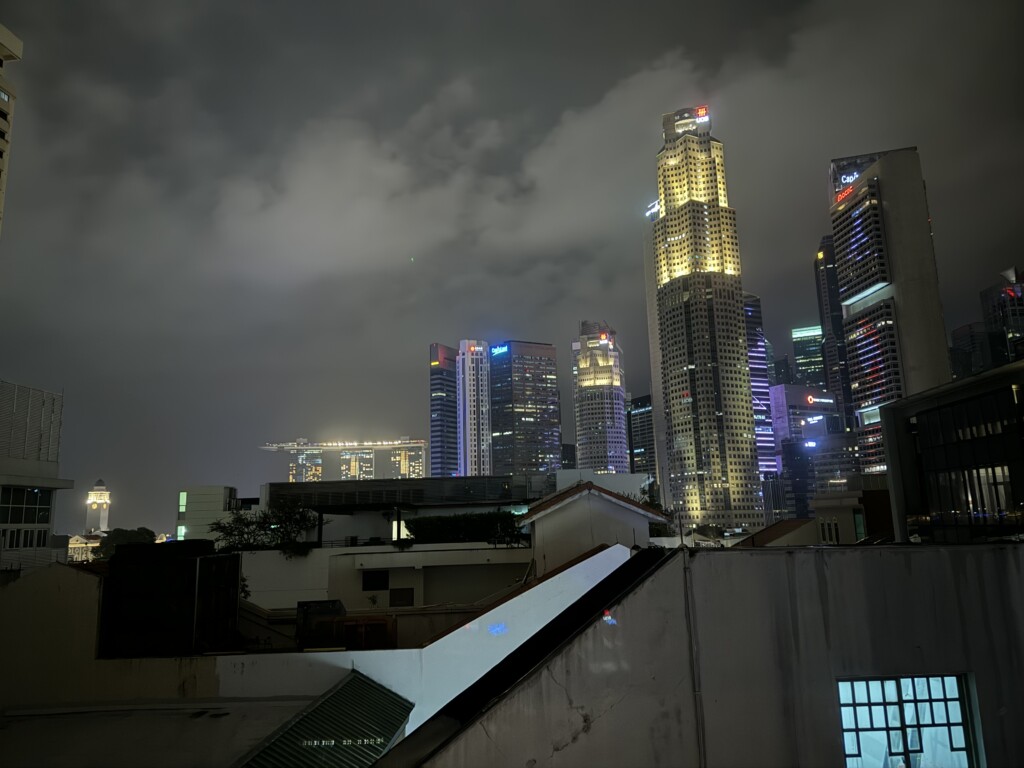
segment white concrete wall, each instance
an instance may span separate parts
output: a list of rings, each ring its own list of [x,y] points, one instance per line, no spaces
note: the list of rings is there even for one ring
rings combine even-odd
[[[424,649],[223,656],[216,659],[221,697],[303,696],[321,694],[338,681],[346,670],[354,668],[415,703],[407,729],[408,734],[592,587],[629,558],[629,549],[616,546],[608,549],[525,592]]]
[[[307,556],[294,556],[289,559],[276,550],[242,552],[242,571],[251,594],[250,601],[266,609],[295,608],[297,601],[328,599],[328,565],[333,549],[312,549]]]
[[[533,543],[538,575],[541,576],[600,544],[622,544],[628,548],[635,544],[645,548],[649,540],[649,524],[647,519],[595,493],[588,493],[575,498],[558,508],[538,518],[533,524]]]
[[[681,551],[610,612],[617,624],[598,621],[515,688],[426,764],[433,766],[496,765],[560,766],[699,765],[699,744],[703,744],[708,766],[832,766],[844,763],[837,678],[950,674],[968,674],[984,753],[988,766],[1024,766],[1024,684],[1024,547],[963,547],[890,547]]]

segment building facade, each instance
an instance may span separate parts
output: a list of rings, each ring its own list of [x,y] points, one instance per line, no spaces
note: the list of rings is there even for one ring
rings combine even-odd
[[[862,472],[885,472],[886,465],[879,409],[887,404],[951,380],[930,219],[920,161],[915,147],[832,160],[830,171],[832,190],[831,215],[840,298],[844,313],[844,328]]]
[[[23,47],[22,42],[7,29],[0,24],[0,229],[2,229],[5,195],[8,172],[8,163],[11,150],[11,141],[16,93],[13,86],[4,74],[4,68],[10,63],[21,59]]]
[[[982,316],[987,331],[996,336],[997,342],[993,348],[994,365],[999,365],[1005,362],[1024,359],[1024,272],[1013,267],[1001,274],[1001,280],[981,292]]]
[[[556,349],[552,344],[509,340],[489,347],[491,473],[497,475],[556,472],[561,466],[561,430],[559,393],[557,383],[557,368]],[[579,447],[577,443],[577,465],[579,461]]]
[[[573,395],[577,451],[576,469],[593,469],[598,472],[629,472],[630,459],[626,419],[626,401],[625,380],[620,350],[614,329],[603,322],[581,321],[578,338],[572,342]]]
[[[430,345],[429,396],[430,426],[429,430],[430,448],[430,477],[450,477],[458,474],[458,439],[457,362],[458,350],[438,343],[434,343]]]
[[[664,459],[659,458],[659,482],[666,505],[684,526],[712,523],[726,526],[758,524],[762,519],[739,250],[735,211],[728,205],[723,144],[712,136],[708,107],[683,108],[663,116],[663,145],[657,156],[658,199],[647,212],[651,225],[646,251],[646,270],[649,331],[651,335],[655,422],[659,452],[664,445]]]
[[[492,475],[490,375],[490,350],[486,341],[462,340],[456,360],[458,451],[458,476]]]
[[[791,329],[791,339],[794,351],[795,376],[798,382],[807,386],[825,388],[826,380],[822,351],[823,335],[821,326],[812,326]]]
[[[655,454],[655,434],[654,429],[652,399],[650,395],[630,399],[627,412],[627,430],[629,441],[630,472],[636,474],[645,474],[652,478],[656,477],[657,469]]]
[[[20,569],[48,564],[59,558],[49,543],[53,532],[56,490],[73,488],[73,481],[59,479],[59,453],[63,403],[63,395],[0,381],[0,569]]]
[[[426,441],[403,437],[394,441],[356,442],[329,441],[325,442],[309,441],[303,438],[288,443],[267,443],[261,449],[286,454],[288,458],[288,482],[314,482],[350,479],[396,479],[421,478],[425,476],[426,458]]]
[[[991,369],[1008,362],[1007,336],[999,331],[990,332],[984,322],[974,322],[953,329],[951,334],[950,357],[953,379],[962,379]]]
[[[822,335],[821,356],[824,369],[823,387],[833,395],[847,426],[852,428],[854,424],[854,415],[845,337],[843,326],[843,308],[840,298],[838,277],[833,236],[827,235],[822,237],[814,261],[815,279],[821,331]]]

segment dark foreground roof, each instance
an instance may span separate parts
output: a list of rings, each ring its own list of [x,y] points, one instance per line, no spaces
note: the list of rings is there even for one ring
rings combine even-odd
[[[236,764],[245,768],[292,768],[296,766],[313,765],[325,768],[364,768],[371,765],[403,730],[414,705],[410,702],[358,672],[353,670],[336,686],[280,729]]]

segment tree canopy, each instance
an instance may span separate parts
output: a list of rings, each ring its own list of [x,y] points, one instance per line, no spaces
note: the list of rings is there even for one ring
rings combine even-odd
[[[223,550],[233,551],[241,550],[277,549],[292,551],[301,547],[306,532],[317,525],[317,517],[314,512],[295,504],[283,503],[264,510],[232,510],[227,517],[210,524],[210,531],[216,535],[218,547]]]
[[[116,545],[130,543],[151,543],[155,541],[156,535],[151,529],[140,527],[136,529],[128,529],[116,528],[108,532],[101,540],[99,545],[92,553],[94,559],[107,559],[114,554]]]

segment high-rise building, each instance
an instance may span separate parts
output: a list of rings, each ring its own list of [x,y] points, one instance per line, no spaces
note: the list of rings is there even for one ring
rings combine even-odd
[[[791,338],[794,351],[795,376],[798,382],[805,386],[825,388],[826,384],[822,351],[823,334],[821,325],[791,329]]]
[[[1006,344],[1006,335],[997,331],[991,333],[983,322],[974,322],[954,329],[951,333],[950,357],[954,379],[962,379],[991,369],[1008,362],[1008,350]]]
[[[773,377],[770,373],[770,365],[774,366],[774,361],[769,362],[767,341],[764,334],[762,305],[759,297],[749,293],[744,293],[744,309],[754,424],[761,498],[761,506],[766,514],[766,522],[775,520],[774,511],[782,509],[783,498],[778,491],[778,475],[775,440],[772,425],[770,390]]]
[[[759,508],[759,488],[736,216],[728,201],[723,144],[712,136],[708,107],[683,108],[663,116],[663,145],[657,156],[658,200],[647,210],[651,226],[645,249],[649,330],[651,334],[655,419],[659,456],[659,482],[666,504],[682,524],[757,525],[764,521]]]
[[[109,512],[111,500],[111,496],[102,479],[98,479],[94,487],[88,492],[86,502],[86,519],[85,532],[90,533],[109,530]]]
[[[576,446],[572,443],[563,443],[561,447],[561,469],[576,469]]]
[[[472,340],[461,340],[456,360],[458,441],[458,475],[464,476],[492,475],[492,451],[490,389],[490,351],[486,341]]]
[[[950,381],[950,372],[929,212],[919,158],[915,147],[832,160],[830,172],[832,194],[831,215],[840,298],[844,311],[844,324],[853,403],[856,414],[861,470],[866,473],[883,472],[886,468],[879,409],[886,404]]]
[[[577,452],[576,468],[613,473],[629,472],[629,452],[626,419],[626,394],[620,347],[614,330],[606,322],[581,321],[579,337],[571,343],[572,355],[573,393]]]
[[[491,346],[489,351],[490,365],[490,411],[492,474],[499,475],[555,472],[561,465],[561,432],[556,350],[552,344],[508,340]]]
[[[407,437],[392,441],[360,442],[327,441],[323,442],[312,442],[303,438],[288,443],[268,443],[260,448],[264,450],[283,453],[288,456],[288,482],[313,482],[343,480],[398,479],[424,478],[426,446],[425,440],[413,440]]]
[[[847,356],[845,334],[843,328],[843,309],[839,292],[839,285],[833,237],[827,235],[822,237],[814,260],[815,276],[819,314],[822,332],[821,355],[824,368],[824,387],[835,398],[839,411],[848,427],[852,428],[854,424],[854,414]]]
[[[8,170],[8,164],[11,148],[11,135],[16,97],[15,90],[4,74],[4,67],[11,62],[20,60],[23,48],[22,42],[7,29],[0,24],[0,229],[2,229],[4,204]]]
[[[430,395],[430,477],[453,477],[458,474],[458,415],[456,362],[458,354],[457,349],[434,342],[430,347],[429,391]]]
[[[780,357],[774,355],[774,381],[773,385],[784,384],[796,384],[793,372],[793,368],[788,354]]]
[[[994,365],[999,365],[1005,362],[1024,359],[1024,272],[1011,267],[1001,274],[1001,281],[981,291],[982,315],[987,331],[996,335],[1000,342],[993,350]]]
[[[655,454],[655,435],[653,419],[652,397],[648,395],[630,399],[627,411],[627,431],[629,439],[630,473],[646,474],[650,477],[655,477],[657,470]]]
[[[754,423],[754,427],[759,473],[776,471],[775,446],[771,417],[771,404],[769,394],[770,382],[765,338],[763,328],[763,317],[761,301],[757,295],[744,293],[744,308]]]

